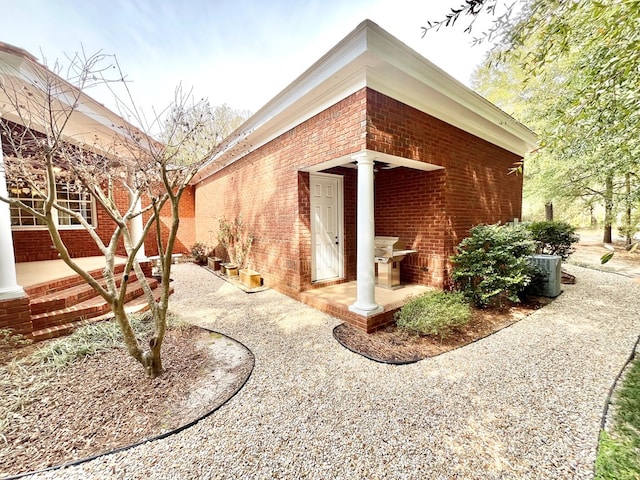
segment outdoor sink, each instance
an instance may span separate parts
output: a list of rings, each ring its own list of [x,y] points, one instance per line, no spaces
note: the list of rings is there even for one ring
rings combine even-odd
[[[403,260],[404,259],[406,255],[413,253],[417,253],[417,250],[414,250],[407,249],[403,250],[393,250],[391,259],[395,262],[399,262]]]

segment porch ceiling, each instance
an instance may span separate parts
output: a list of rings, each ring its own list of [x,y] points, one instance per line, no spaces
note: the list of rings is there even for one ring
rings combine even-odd
[[[390,169],[398,167],[405,167],[425,171],[431,171],[445,168],[444,167],[424,162],[422,162],[388,154],[368,150],[364,150],[355,154],[344,156],[329,160],[313,165],[300,168],[300,171],[313,173],[323,171],[332,168],[341,166],[348,168],[357,168],[356,163],[357,157],[364,154],[368,154],[376,162],[383,164],[382,169]]]

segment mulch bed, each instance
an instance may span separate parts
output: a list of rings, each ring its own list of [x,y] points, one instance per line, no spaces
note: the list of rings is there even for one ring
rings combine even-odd
[[[431,336],[418,336],[405,333],[397,329],[394,325],[378,331],[368,334],[346,323],[337,326],[334,330],[334,337],[344,346],[350,350],[376,361],[395,364],[410,363],[441,354],[471,343],[513,324],[552,301],[543,297],[537,297],[526,304],[514,304],[502,309],[473,310],[472,318],[466,326],[456,330],[443,339]]]
[[[106,452],[158,436],[195,420],[211,410],[197,411],[183,407],[194,389],[199,388],[211,367],[206,341],[211,332],[195,327],[168,330],[163,347],[163,365],[166,371],[156,379],[147,378],[141,366],[129,356],[125,349],[116,349],[84,358],[46,378],[46,390],[26,405],[19,415],[0,436],[0,477],[37,470]]]

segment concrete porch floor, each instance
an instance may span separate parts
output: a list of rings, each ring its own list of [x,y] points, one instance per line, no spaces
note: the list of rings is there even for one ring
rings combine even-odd
[[[75,272],[65,264],[63,260],[46,260],[48,261],[22,262],[15,264],[17,280],[17,283],[24,288],[60,278],[75,275]],[[105,259],[101,256],[95,256],[93,257],[82,257],[73,259],[82,269],[91,271],[104,268],[105,264]],[[115,264],[124,264],[127,260],[123,257],[116,257]]]
[[[355,281],[340,284],[316,288],[304,291],[302,295],[306,296],[327,302],[333,303],[348,307],[355,302],[357,293],[357,285]],[[385,311],[400,307],[406,303],[406,298],[411,295],[419,295],[435,289],[424,285],[408,284],[394,290],[375,286],[375,299],[378,304],[383,307]]]

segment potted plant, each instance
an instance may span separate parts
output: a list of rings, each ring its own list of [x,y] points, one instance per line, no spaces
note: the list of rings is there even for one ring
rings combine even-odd
[[[207,256],[207,266],[215,271],[217,271],[221,270],[222,259],[218,257],[213,256],[209,256],[208,258]]]
[[[224,264],[226,274],[229,276],[237,276],[245,265],[253,242],[253,236],[247,233],[241,214],[235,220],[230,221],[223,217],[218,222],[218,240],[225,251],[229,261]]]
[[[246,287],[251,289],[261,287],[261,277],[260,273],[256,271],[249,268],[239,270],[240,282]]]
[[[190,252],[191,250],[191,255],[195,262],[199,265],[203,265],[207,264],[207,259],[209,255],[211,250],[205,243],[201,242],[195,242],[191,247]]]
[[[238,265],[237,265],[233,263],[226,263],[224,264],[223,264],[225,272],[225,274],[229,277],[235,277],[239,275],[239,270]]]

